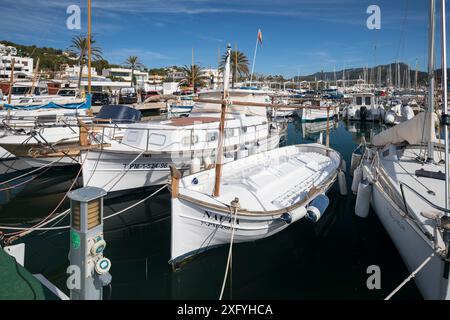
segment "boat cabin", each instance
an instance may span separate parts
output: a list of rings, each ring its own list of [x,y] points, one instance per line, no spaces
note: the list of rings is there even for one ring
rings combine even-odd
[[[361,106],[372,107],[375,105],[375,98],[374,94],[370,93],[360,93],[358,94],[354,94],[353,97],[353,104],[357,106]]]

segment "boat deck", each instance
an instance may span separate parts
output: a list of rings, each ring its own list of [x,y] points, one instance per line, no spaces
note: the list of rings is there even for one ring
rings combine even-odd
[[[277,155],[278,149],[269,156],[260,155],[244,159],[237,161],[228,167],[224,166],[220,197],[214,199],[217,203],[230,204],[235,197],[239,198],[241,208],[253,211],[267,211],[276,210],[290,206],[306,197],[311,187],[317,186],[330,176],[340,164],[328,157],[316,152],[305,152],[289,153]],[[213,188],[214,178],[214,169],[184,179],[186,187],[189,180],[197,179],[200,183],[188,186],[186,192],[194,191],[198,198],[198,192],[207,194]],[[206,194],[202,200],[208,201]]]
[[[437,173],[445,173],[445,166],[438,162],[445,156],[437,151],[435,151],[435,164],[429,163],[423,163],[417,160],[418,156],[424,157],[424,150],[419,148],[414,148],[408,147],[404,152],[402,156],[397,160],[387,157],[380,159],[383,167],[390,177],[397,192],[401,197],[400,183],[408,186],[421,195],[433,204],[441,207],[445,207],[445,181],[439,179],[424,177],[420,177],[415,174],[416,170],[424,170]],[[422,213],[439,213],[439,211],[420,198],[412,191],[408,188],[404,186],[405,201],[408,205],[408,211],[423,224],[423,226],[430,234],[434,234],[434,222],[431,220],[422,216]]]

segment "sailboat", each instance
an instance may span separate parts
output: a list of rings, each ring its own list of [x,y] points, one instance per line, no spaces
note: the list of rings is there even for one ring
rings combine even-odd
[[[172,193],[171,206],[172,224],[171,263],[175,266],[191,256],[220,245],[253,241],[271,236],[281,231],[300,219],[307,217],[316,222],[324,213],[329,203],[326,193],[342,172],[343,162],[338,152],[320,144],[296,145],[274,149],[224,164],[224,121],[227,110],[230,49],[229,45],[227,53],[227,60],[225,68],[223,96],[222,101],[220,135],[217,145],[216,163],[214,168],[183,177],[176,167],[171,166],[172,183],[170,188]]]
[[[435,64],[435,0],[430,0],[429,43],[429,62],[428,71],[429,77],[428,106],[427,111],[419,114],[413,118],[373,137],[371,145],[363,146],[363,155],[360,166],[355,169],[353,185],[357,191],[356,214],[361,217],[367,217],[370,202],[376,214],[394,243],[406,266],[413,275],[418,288],[424,298],[433,300],[450,298],[449,281],[449,226],[448,161],[448,132],[449,118],[447,114],[447,77],[444,71],[443,78],[443,97],[444,103],[442,121],[445,128],[445,144],[436,139],[435,123],[438,118],[434,110]],[[446,70],[445,23],[445,0],[442,0],[443,69]]]

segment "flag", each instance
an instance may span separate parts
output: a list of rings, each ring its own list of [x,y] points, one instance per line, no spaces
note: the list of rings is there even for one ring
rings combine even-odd
[[[259,43],[262,45],[263,41],[262,32],[259,28],[257,38]]]

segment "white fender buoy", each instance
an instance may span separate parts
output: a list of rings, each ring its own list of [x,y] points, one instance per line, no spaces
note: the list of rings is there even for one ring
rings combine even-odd
[[[352,155],[351,162],[350,175],[354,175],[355,168],[356,169],[359,165],[361,161],[362,157],[362,155],[361,154],[353,153]]]
[[[329,204],[329,198],[324,194],[320,194],[311,202],[307,209],[307,213],[306,217],[311,221],[315,223],[316,222],[322,217],[326,210]]]
[[[212,161],[210,157],[205,157],[204,159],[204,163],[205,169],[207,169],[212,165]]]
[[[338,175],[338,179],[340,194],[344,196],[345,196],[348,194],[347,190],[347,186],[345,174],[343,171],[340,171]]]
[[[361,166],[358,166],[355,170],[354,172],[352,184],[351,189],[353,193],[353,194],[357,194],[358,190],[359,183],[361,182],[362,178],[362,170]]]
[[[402,108],[402,116],[404,121],[406,121],[411,119],[415,116],[414,113],[413,109],[408,105]]]
[[[199,158],[194,158],[191,163],[190,166],[190,173],[192,174],[196,173],[200,171],[201,162]]]
[[[370,201],[372,190],[372,185],[367,181],[361,181],[363,182],[359,183],[357,196],[355,208],[355,214],[359,217],[363,218],[367,218],[369,213]]]
[[[346,172],[347,170],[346,161],[344,160],[342,160],[340,168],[343,172]]]
[[[395,114],[394,116],[393,112],[389,112],[385,115],[385,119],[384,120],[385,124],[394,124],[395,120]]]

